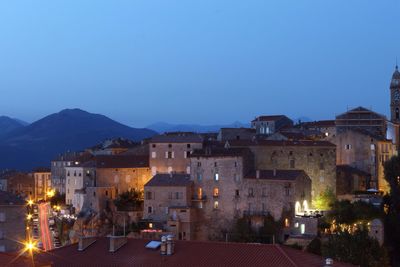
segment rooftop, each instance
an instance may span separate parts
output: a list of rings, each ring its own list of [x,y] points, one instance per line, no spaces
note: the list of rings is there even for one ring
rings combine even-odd
[[[145,188],[147,186],[187,186],[191,185],[192,181],[190,179],[190,175],[186,174],[156,174],[152,179],[145,184]]]
[[[198,134],[190,132],[175,132],[173,133],[167,133],[160,135],[155,136],[151,138],[150,143],[202,143],[203,139],[200,134]]]
[[[226,142],[232,147],[239,147],[243,146],[247,147],[252,146],[299,146],[320,147],[332,147],[332,148],[336,147],[333,143],[326,141],[303,140],[298,141],[280,140],[231,140]]]
[[[53,250],[49,253],[43,253],[37,256],[38,259],[52,262],[52,266],[58,267],[67,266],[164,266],[199,266],[250,266],[254,267],[261,266],[288,267],[323,267],[325,259],[323,257],[287,247],[279,245],[251,244],[237,243],[209,242],[187,241],[175,241],[175,253],[170,256],[161,256],[159,250],[146,249],[145,246],[150,240],[137,239],[128,239],[128,243],[113,253],[108,252],[109,246],[109,240],[106,238],[99,238],[98,240],[83,251],[78,251],[77,244],[72,245]],[[333,267],[344,267],[353,265],[338,262],[334,262]]]
[[[289,119],[287,116],[283,115],[264,115],[262,116],[257,117],[251,122],[260,121],[276,121],[284,118]]]

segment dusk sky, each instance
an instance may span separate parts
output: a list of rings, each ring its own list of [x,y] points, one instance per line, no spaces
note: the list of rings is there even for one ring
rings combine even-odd
[[[236,121],[247,122],[260,114],[285,114],[292,118],[304,116],[314,119],[333,119],[336,114],[346,111],[347,107],[365,106],[385,115],[389,113],[389,82],[395,66],[396,57],[400,57],[400,1],[345,0],[215,1],[162,0],[156,1],[110,1],[94,0],[90,1],[1,1],[0,6],[0,114],[18,118],[30,122],[65,108],[79,108],[95,113],[100,113],[131,126],[141,127],[159,121],[175,123],[218,124]]]

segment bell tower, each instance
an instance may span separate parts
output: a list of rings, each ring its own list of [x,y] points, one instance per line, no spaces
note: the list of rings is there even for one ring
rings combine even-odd
[[[392,76],[392,79],[390,84],[391,100],[390,104],[391,114],[391,122],[399,124],[400,122],[400,72],[399,72],[397,64],[396,65],[395,70]]]

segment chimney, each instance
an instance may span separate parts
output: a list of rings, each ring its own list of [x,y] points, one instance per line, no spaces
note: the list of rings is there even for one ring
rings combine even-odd
[[[275,167],[273,170],[273,175],[275,178],[276,174],[277,171]]]
[[[260,170],[256,170],[256,179],[259,179],[260,177]]]
[[[78,250],[79,251],[84,251],[84,250],[95,242],[96,242],[96,237],[90,236],[92,237],[79,237]]]
[[[331,258],[327,258],[325,261],[325,265],[322,267],[332,267],[333,265],[333,259]]]
[[[127,243],[127,237],[125,236],[115,236],[111,235],[110,237],[109,252],[116,252],[116,251]]]

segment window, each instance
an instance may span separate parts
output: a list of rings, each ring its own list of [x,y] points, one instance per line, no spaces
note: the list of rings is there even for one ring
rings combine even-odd
[[[185,158],[189,158],[191,154],[191,151],[186,151],[185,154]]]
[[[187,144],[187,148],[191,148],[191,145],[189,144]]]
[[[151,191],[147,191],[146,194],[146,199],[150,200],[153,199],[153,195]]]
[[[74,176],[76,176],[77,175],[75,170],[74,172]]]
[[[319,164],[319,168],[320,170],[324,170],[324,162],[320,162]]]
[[[267,195],[267,189],[268,188],[264,187],[262,189],[262,197],[266,197]]]
[[[197,173],[197,179],[199,182],[202,181],[202,174],[201,173]]]
[[[168,147],[171,148],[172,148],[172,144],[169,144]]]
[[[285,184],[284,190],[285,196],[290,196],[291,186],[292,185],[288,184],[286,186]]]
[[[240,192],[237,188],[235,191],[235,197],[240,197]]]
[[[237,162],[235,162],[234,165],[236,168],[238,166]]]
[[[219,207],[219,202],[218,201],[214,201],[214,209],[218,209]]]
[[[289,219],[287,218],[285,218],[284,225],[287,229],[290,225]]]
[[[219,181],[219,174],[217,173],[214,174],[214,179],[215,181]]]
[[[190,174],[191,169],[190,166],[187,166],[186,171],[187,174]]]
[[[200,167],[201,167],[201,162],[197,162],[197,166]]]
[[[96,192],[94,190],[93,195],[93,197],[96,197]]]
[[[254,197],[254,193],[253,188],[249,188],[248,191],[248,196],[250,197]]]
[[[152,147],[155,148],[156,146],[156,144],[152,144]]]
[[[175,192],[175,199],[183,199],[183,192]]]
[[[297,228],[299,227],[299,223],[297,222],[295,222],[294,227]]]
[[[239,174],[234,174],[234,179],[236,182],[240,182],[240,178]]]
[[[346,150],[350,150],[352,147],[352,145],[350,144],[346,144],[345,147]]]
[[[301,231],[300,229],[301,234],[305,234],[305,224],[301,224],[300,227]]]
[[[168,159],[174,158],[174,152],[170,151],[166,152],[166,158],[170,158]]]
[[[105,196],[108,196],[108,190],[105,190]]]
[[[153,211],[153,210],[152,206],[148,206],[147,211],[149,212],[147,213],[152,213]],[[149,226],[150,226],[150,225],[149,224]]]
[[[152,154],[151,154],[153,159],[156,158],[156,152],[153,151]]]
[[[200,188],[202,187],[198,188],[197,193],[198,199],[202,199],[203,195],[202,192],[202,188]]]
[[[217,167],[217,162],[214,162],[214,167]]]
[[[295,159],[290,159],[289,162],[289,167],[293,169],[295,168]]]
[[[219,195],[219,189],[218,188],[214,188],[213,191],[213,195],[214,197],[218,197]]]

